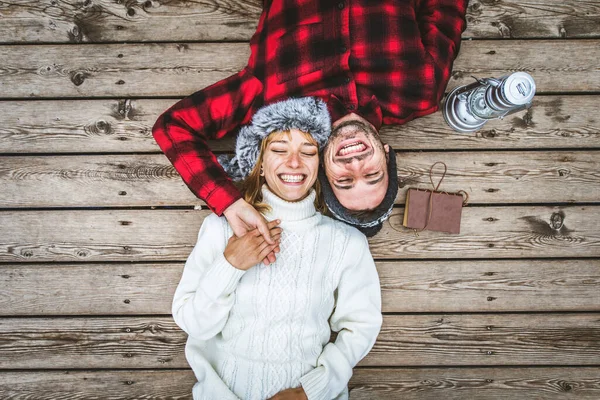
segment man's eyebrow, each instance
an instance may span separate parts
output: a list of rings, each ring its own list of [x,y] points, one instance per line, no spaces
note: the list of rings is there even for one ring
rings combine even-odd
[[[378,178],[372,181],[367,182],[368,185],[374,185],[380,182],[384,179],[385,175],[383,172]]]
[[[337,189],[344,190],[348,190],[353,188],[354,186],[355,185],[345,186],[341,186],[335,183],[333,184]]]

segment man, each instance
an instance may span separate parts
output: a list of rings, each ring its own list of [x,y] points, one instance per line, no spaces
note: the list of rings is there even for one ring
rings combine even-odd
[[[265,0],[257,29],[250,42],[251,54],[247,66],[241,71],[180,101],[160,116],[153,128],[153,136],[190,189],[218,215],[224,214],[238,237],[257,227],[269,243],[268,230],[262,217],[244,201],[209,149],[207,140],[221,138],[249,122],[257,108],[288,97],[315,96],[326,100],[333,122],[332,135],[323,155],[324,175],[322,179],[326,204],[337,218],[356,226],[368,235],[376,233],[391,212],[397,191],[395,156],[393,150],[381,142],[378,132],[382,124],[399,124],[436,111],[450,76],[452,64],[458,52],[461,34],[465,27],[466,0]]]

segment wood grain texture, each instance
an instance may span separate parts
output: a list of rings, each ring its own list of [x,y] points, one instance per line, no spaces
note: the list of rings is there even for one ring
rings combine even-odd
[[[53,371],[33,372],[29,371],[11,372],[0,372],[0,398],[7,400],[24,400],[28,399],[49,400],[82,400],[102,398],[104,400],[192,400],[192,387],[197,380],[190,368],[189,370],[158,370],[142,371],[134,370],[100,371]]]
[[[350,400],[436,400],[440,399],[457,400],[494,400],[519,398],[568,399],[597,399],[600,394],[600,369],[595,367],[548,367],[538,368],[356,368],[349,384]],[[191,370],[158,370],[150,371],[128,370],[110,370],[106,371],[42,371],[0,372],[0,396],[7,400],[21,400],[34,398],[42,400],[80,400],[96,398],[100,392],[105,400],[141,399],[157,399],[191,400],[191,388],[196,380]]]
[[[0,46],[0,59],[4,60],[0,73],[0,88],[5,98],[71,97],[185,96],[239,71],[245,66],[249,55],[248,45],[237,43],[193,43],[187,44],[165,43],[115,44],[77,46],[63,45]],[[520,70],[529,72],[535,79],[538,93],[575,92],[596,92],[600,90],[600,40],[559,41],[555,40],[485,40],[464,42],[454,67],[448,90],[458,85],[473,82],[473,75],[480,77],[501,76],[507,73]]]
[[[248,40],[255,30],[262,8],[261,2],[254,0],[213,0],[203,1],[161,0],[143,0],[121,1],[99,0],[80,1],[74,0],[24,0],[14,1],[3,2],[0,8],[5,21],[0,29],[0,42],[9,43],[51,42],[62,43],[141,41],[164,41],[199,40],[203,41]]]
[[[48,211],[0,211],[0,237],[5,238],[0,245],[0,262],[91,261],[165,261],[186,259],[195,243],[201,222],[209,211],[183,210],[54,210]],[[566,206],[560,207],[528,206],[502,207],[467,207],[463,209],[460,236],[426,231],[416,236],[413,231],[402,227],[403,208],[396,208],[379,234],[370,239],[370,248],[375,258],[398,259],[447,258],[452,259],[483,258],[562,257],[598,257],[600,253],[600,234],[597,228],[600,223],[600,214],[596,206]]]
[[[123,315],[170,314],[174,292],[181,278],[184,262],[173,264],[70,264],[22,265],[8,264],[0,265],[0,315],[6,316],[43,315]]]
[[[600,259],[578,260],[528,260],[484,261],[458,260],[377,262],[384,312],[483,312],[600,311]],[[181,278],[183,263],[163,264],[73,264],[47,265],[10,264],[0,265],[0,316],[123,315],[169,314],[175,289]]]
[[[371,369],[355,368],[350,385],[350,400],[387,400],[391,399],[406,400],[468,400],[547,399],[597,399],[600,395],[600,369],[592,367],[575,368],[423,368],[407,369],[403,368]]]
[[[382,140],[396,149],[434,150],[443,149],[506,149],[533,148],[538,149],[551,148],[600,147],[600,119],[597,114],[597,96],[566,96],[538,96],[534,98],[532,107],[526,112],[522,112],[511,115],[502,120],[489,121],[480,131],[469,133],[462,133],[452,130],[445,122],[440,111],[422,118],[418,118],[404,125],[384,126],[381,131]]]
[[[81,153],[104,152],[156,152],[160,150],[152,136],[151,129],[158,116],[173,104],[177,100],[144,100],[117,99],[113,100],[86,100],[74,101],[68,100],[46,101],[42,100],[10,101],[0,102],[0,153]]]
[[[463,209],[460,235],[452,235],[436,232],[422,232],[418,235],[402,227],[403,209],[394,210],[381,232],[370,240],[371,251],[376,258],[450,258],[465,259],[469,258],[566,257],[573,256],[590,257],[599,256],[600,235],[597,228],[600,221],[600,217],[594,207],[580,206],[566,207],[469,207]]]
[[[4,189],[0,194],[0,207],[14,208],[29,207],[57,207],[198,205],[205,204],[193,195],[164,155],[143,155],[77,156],[42,157],[38,156],[14,157],[0,157],[0,184]],[[468,194],[470,204],[496,204],[600,202],[600,173],[597,168],[600,155],[598,151],[563,152],[433,152],[429,153],[401,152],[396,153],[400,189],[396,204],[405,204],[406,189],[411,187],[430,188],[429,169],[437,161],[444,162],[449,169],[440,188],[450,192],[465,190]],[[443,167],[438,165],[433,174],[436,185],[442,175]]]
[[[23,0],[4,3],[1,9],[6,21],[0,27],[0,41],[5,43],[48,42],[62,43],[138,41],[196,41],[249,40],[258,21],[262,7],[260,2],[255,0],[214,0],[199,2],[164,0],[113,2],[106,0],[96,0],[85,2],[70,0],[53,1],[49,0]],[[525,2],[515,1],[499,1],[471,1],[467,13],[467,29],[462,37],[469,38],[582,38],[600,36],[600,6],[594,2],[543,0]]]
[[[112,100],[54,100],[0,101],[0,153],[30,153],[155,152],[160,151],[151,134],[151,129],[158,116],[177,101],[176,99],[116,99]],[[558,148],[573,148],[600,147],[600,117],[596,116],[598,97],[589,95],[575,96],[536,96],[531,110],[509,116],[503,120],[490,121],[480,131],[473,133],[459,133],[447,126],[440,112],[414,120],[404,125],[384,126],[381,132],[382,139],[397,150],[427,150]],[[233,151],[234,139],[232,135],[222,140],[211,141],[210,146],[214,151]]]
[[[600,354],[600,314],[480,314],[475,315],[454,314],[450,315],[409,315],[384,317],[383,326],[373,349],[360,365],[378,366],[380,365],[393,366],[498,365],[596,365]]]
[[[600,352],[600,316],[596,313],[578,313],[574,314],[480,314],[466,315],[442,314],[420,315],[385,315],[381,332],[374,347],[359,366],[467,366],[538,365],[543,366],[596,365]],[[35,369],[150,368],[154,369],[187,368],[184,350],[186,336],[169,317],[127,317],[117,318],[104,317],[96,318],[0,318],[0,369]]]
[[[580,260],[562,260],[501,260],[489,261],[475,260],[454,260],[377,262],[380,279],[384,312],[469,312],[600,311],[600,259]]]
[[[598,37],[600,24],[600,4],[594,1],[582,2],[554,0],[512,1],[506,1],[475,0],[469,2],[467,14],[467,29],[462,37],[485,38],[564,38],[575,38]]]

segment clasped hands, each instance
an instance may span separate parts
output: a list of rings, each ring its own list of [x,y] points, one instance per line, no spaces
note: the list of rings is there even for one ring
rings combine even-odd
[[[278,241],[282,230],[276,226],[281,222],[279,220],[268,223],[262,215],[251,205],[243,199],[238,199],[226,209],[223,213],[232,229],[234,233],[235,237],[231,237],[225,250],[227,253],[227,247],[235,246],[236,250],[244,253],[254,259],[257,254],[263,254],[262,258],[250,265],[247,269],[261,261],[266,265],[268,265],[275,262],[276,258],[275,254],[279,252],[279,245]],[[229,250],[229,256],[225,255],[227,260],[238,269],[244,269],[239,267],[231,262],[230,258],[240,259],[242,254],[234,255]],[[251,250],[246,251],[244,245],[251,246]],[[247,234],[252,235],[240,242]],[[270,246],[265,247],[265,243]],[[262,242],[259,237],[263,238]]]

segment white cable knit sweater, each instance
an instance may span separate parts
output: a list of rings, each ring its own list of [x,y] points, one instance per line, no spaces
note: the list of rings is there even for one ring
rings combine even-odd
[[[294,203],[283,201],[263,186],[263,199],[273,210],[265,215],[268,220],[278,219],[282,221],[281,251],[275,263],[269,266],[259,264],[246,271],[235,269],[222,255],[232,231],[225,219],[212,214],[205,219],[200,230],[197,243],[185,264],[183,275],[175,293],[172,310],[175,321],[189,335],[186,347],[186,357],[198,380],[193,389],[194,400],[265,400],[282,390],[302,386],[309,400],[348,399],[347,385],[354,367],[372,348],[382,323],[379,279],[366,239],[358,230],[316,212],[313,204],[315,197],[314,191],[304,200]],[[334,343],[330,341],[330,329],[339,333]]]

